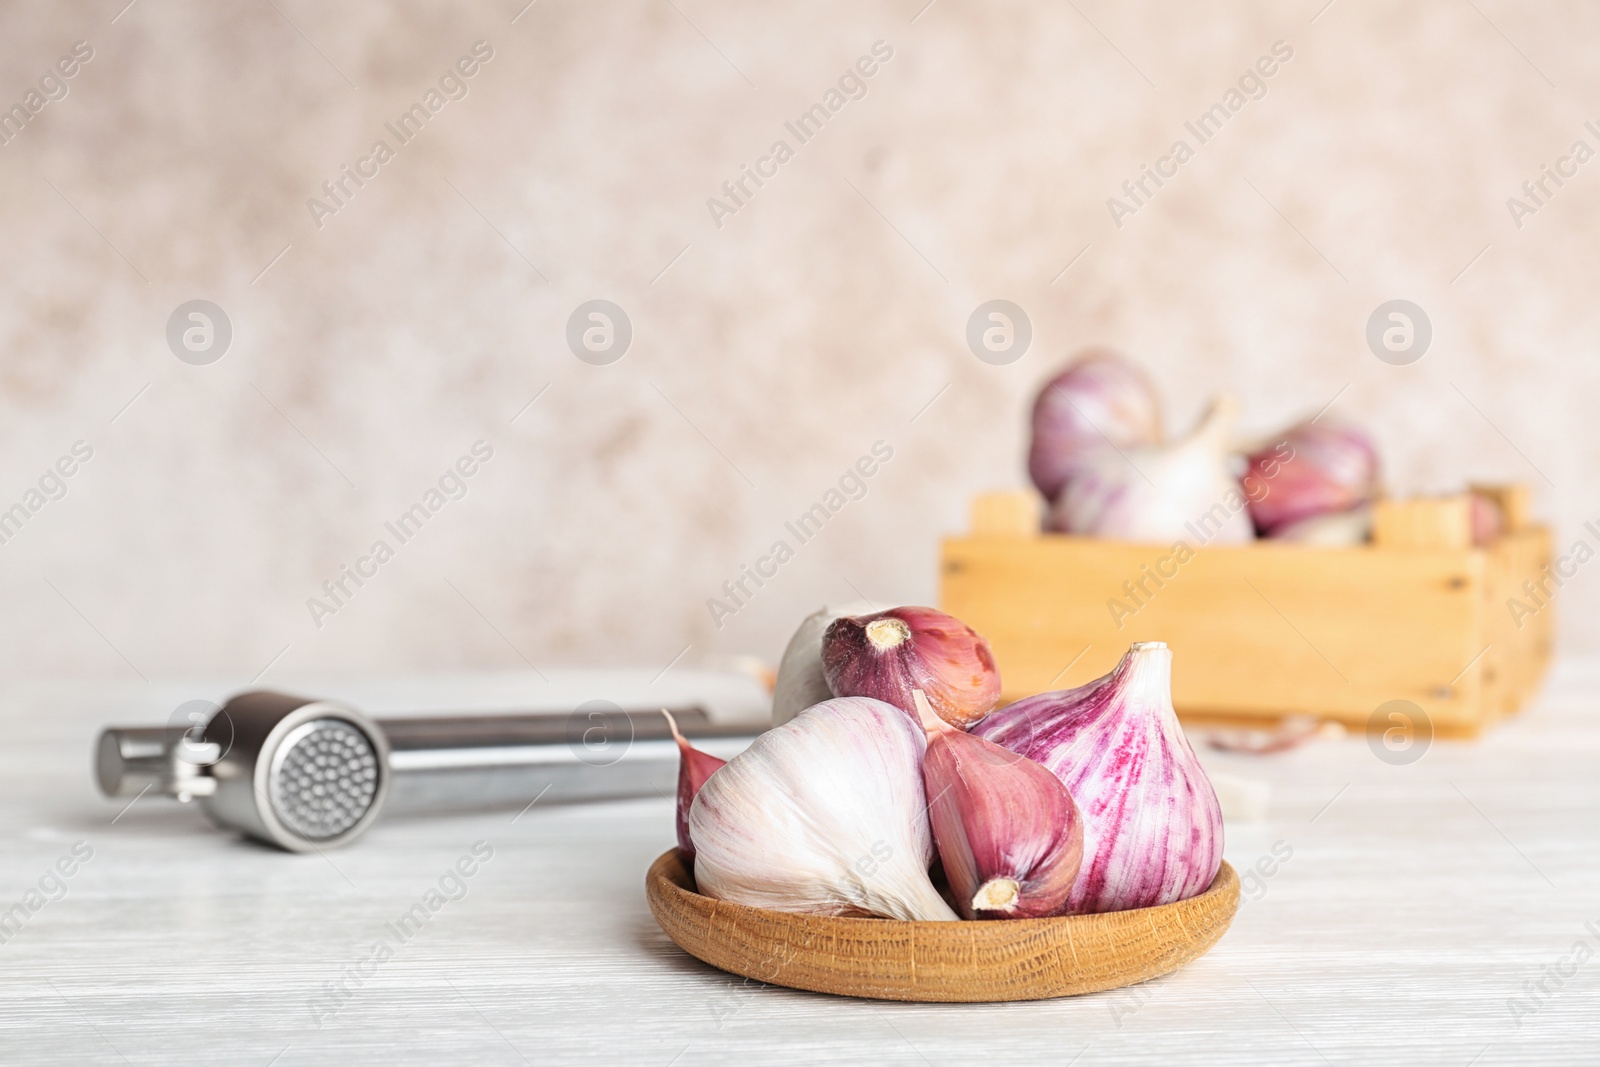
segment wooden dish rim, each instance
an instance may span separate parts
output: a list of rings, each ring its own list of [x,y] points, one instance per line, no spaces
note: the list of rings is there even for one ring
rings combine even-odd
[[[1197,907],[1212,896],[1235,895],[1229,922],[1237,911],[1241,886],[1236,869],[1225,859],[1221,860],[1218,872],[1205,890],[1190,897],[1165,904],[1118,911],[1086,913],[1037,918],[957,921],[905,920],[867,916],[826,915],[755,907],[708,896],[688,887],[694,879],[676,846],[658,856],[647,871],[647,882],[664,892],[707,903],[717,910],[726,909],[735,915],[746,914],[776,922],[812,924],[825,928],[834,924],[844,924],[844,928],[882,927],[886,924],[911,927],[918,931],[963,930],[963,938],[976,927],[993,926],[1022,936],[1033,930],[1057,930],[1065,923],[1085,928],[1118,917],[1115,921],[1122,922],[1142,916],[1155,917],[1171,909]],[[668,872],[674,867],[683,880],[679,881]]]

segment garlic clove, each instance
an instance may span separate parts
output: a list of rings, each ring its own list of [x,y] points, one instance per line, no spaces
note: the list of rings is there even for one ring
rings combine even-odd
[[[805,709],[834,695],[828,685],[822,666],[822,638],[829,624],[841,616],[862,614],[873,611],[873,606],[865,602],[855,602],[841,606],[825,606],[804,619],[786,646],[774,683],[772,725],[780,725],[789,721]]]
[[[940,718],[963,728],[983,717],[997,704],[1000,694],[1000,676],[987,641],[957,618],[927,607],[898,607],[887,611],[839,618],[829,626],[823,638],[822,661],[827,681],[834,695],[871,697],[891,703],[917,720],[913,690],[922,689]]]
[[[728,761],[693,748],[681,733],[672,714],[664,707],[661,712],[666,718],[680,753],[676,803],[676,835],[680,852],[686,861],[694,858],[694,850],[688,827],[688,814],[694,798],[705,782]]]
[[[1241,543],[1254,539],[1247,501],[1233,470],[1229,438],[1238,410],[1237,401],[1226,395],[1217,399],[1192,435],[1174,444],[1101,451],[1085,461],[1052,507],[1049,528],[1064,533],[1167,545],[1183,539],[1195,547],[1209,543]]]
[[[928,737],[923,774],[933,835],[958,910],[965,919],[1035,918],[1063,914],[1080,868],[1084,838],[1082,818],[1065,784],[1043,766],[993,743],[950,726],[935,715],[921,690],[913,693]]]
[[[1474,488],[1470,491],[1469,512],[1472,542],[1476,546],[1483,546],[1491,543],[1503,533],[1506,527],[1506,517],[1502,505],[1493,496]]]
[[[1134,644],[1112,672],[1077,689],[1039,694],[1001,708],[974,729],[974,733],[1042,764],[1064,782],[1083,815],[1083,864],[1067,903],[1071,912],[1103,912],[1166,904],[1204,892],[1216,875],[1222,859],[1224,833],[1218,797],[1177,721],[1170,699],[1171,651],[1159,641]]]
[[[1312,516],[1277,526],[1267,535],[1271,540],[1323,547],[1349,547],[1363,544],[1371,539],[1373,522],[1372,509],[1368,506],[1362,506],[1346,511]]]
[[[1254,524],[1264,535],[1273,536],[1283,527],[1319,516],[1350,511],[1372,502],[1379,489],[1379,463],[1376,447],[1365,432],[1350,426],[1314,421],[1299,424],[1249,454],[1244,483]]]
[[[926,744],[923,731],[899,709],[875,699],[851,697],[826,700],[763,734],[704,783],[689,810],[689,830],[696,852],[695,879],[702,894],[750,906],[825,915],[864,914],[906,920],[953,921],[958,918],[934,887],[927,873],[934,854],[920,767]]]
[[[1155,444],[1161,439],[1161,414],[1156,392],[1144,372],[1113,349],[1092,347],[1078,354],[1072,363],[1043,386],[1035,400],[1032,411],[1032,434],[1028,463],[1030,477],[1048,502],[1055,501],[1087,456],[1111,447],[1124,449]]]

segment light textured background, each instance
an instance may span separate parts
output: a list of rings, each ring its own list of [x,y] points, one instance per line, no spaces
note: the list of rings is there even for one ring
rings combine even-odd
[[[0,507],[13,501],[78,438],[92,443],[95,459],[0,552],[0,673],[129,677],[204,670],[250,678],[282,652],[273,670],[373,670],[573,664],[667,664],[747,652],[774,659],[797,616],[828,599],[932,600],[937,538],[961,529],[972,492],[1022,480],[1023,418],[1032,390],[1074,347],[1119,344],[1157,373],[1176,429],[1217,389],[1242,396],[1250,429],[1265,431],[1327,405],[1376,432],[1397,489],[1447,489],[1471,477],[1528,479],[1566,544],[1600,508],[1589,476],[1598,452],[1594,235],[1600,161],[1592,162],[1519,231],[1504,202],[1600,118],[1600,10],[1573,2],[1522,7],[1498,0],[1389,5],[1353,0],[1213,5],[948,1],[746,5],[710,0],[362,5],[107,0],[0,8],[0,100],[9,106],[80,38],[95,57],[0,155]],[[334,618],[315,628],[305,603],[480,437],[496,458]],[[715,629],[705,603],[880,438],[895,458],[745,609]],[[305,203],[480,38],[496,57],[345,209],[316,228]],[[1280,39],[1295,52],[1270,85],[1119,231],[1105,202]],[[717,228],[705,203],[880,38],[895,56],[746,208]],[[1379,363],[1361,336],[1371,309],[1396,296],[1421,303],[1436,329],[1432,351],[1410,368]],[[1022,304],[1036,329],[1027,357],[1004,368],[979,363],[962,341],[967,315],[994,296]],[[626,358],[606,368],[582,364],[564,345],[567,315],[596,296],[626,307],[636,334]],[[200,296],[225,307],[236,335],[220,363],[194,368],[173,358],[162,332],[175,306]],[[1564,643],[1592,652],[1600,579],[1585,570],[1561,593]]]

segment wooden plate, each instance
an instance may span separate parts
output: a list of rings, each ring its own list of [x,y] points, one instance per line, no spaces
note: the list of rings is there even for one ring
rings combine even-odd
[[[1235,871],[1225,860],[1211,886],[1201,895],[1172,904],[1113,913],[1005,921],[922,922],[806,915],[750,907],[699,895],[675,848],[655,860],[646,877],[647,898],[659,926],[684,950],[715,967],[766,983],[841,995],[901,1001],[982,1002],[1042,999],[1113,989],[1169,973],[1208,951],[1229,927],[1239,905],[1240,885]]]

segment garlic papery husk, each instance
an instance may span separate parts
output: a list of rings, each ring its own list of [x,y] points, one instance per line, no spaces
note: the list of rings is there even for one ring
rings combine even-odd
[[[767,731],[715,773],[701,788],[690,809],[689,827],[696,853],[694,874],[700,891],[708,896],[756,907],[824,915],[865,914],[897,919],[945,921],[958,919],[927,875],[934,855],[920,768],[926,744],[922,729],[897,707],[869,698],[836,698],[814,705],[787,723]]]
[[[1255,527],[1265,535],[1273,536],[1280,527],[1318,516],[1349,511],[1371,502],[1379,489],[1379,463],[1375,445],[1362,430],[1329,422],[1300,423],[1249,454],[1244,483]]]
[[[1032,436],[1028,464],[1030,477],[1048,502],[1056,499],[1088,455],[1111,446],[1123,449],[1155,444],[1162,436],[1159,401],[1147,376],[1136,366],[1111,348],[1090,348],[1077,355],[1072,363],[1043,386],[1032,407]]]
[[[965,919],[1040,918],[1064,913],[1083,854],[1083,822],[1072,797],[1059,777],[1032,760],[939,720],[919,689],[914,695],[929,742],[922,767],[932,833],[958,910]]]
[[[1363,544],[1371,539],[1373,516],[1371,506],[1361,506],[1347,511],[1313,516],[1276,527],[1268,536],[1272,540],[1322,547],[1349,547]]]
[[[672,714],[663,708],[662,713],[666,718],[680,753],[676,803],[676,833],[679,849],[686,861],[693,859],[694,850],[688,827],[688,812],[701,786],[727,761],[694,748],[681,733]]]
[[[963,728],[987,714],[999,700],[1001,688],[999,673],[987,641],[957,618],[932,608],[908,606],[865,615],[841,617],[830,624],[823,638],[822,659],[826,679],[834,695],[872,697],[896,705],[917,721],[913,690],[923,690],[940,719]]]
[[[1217,399],[1197,429],[1187,438],[1171,445],[1100,451],[1084,463],[1051,509],[1050,528],[1065,533],[1167,545],[1181,539],[1196,547],[1209,543],[1241,543],[1254,537],[1245,497],[1233,470],[1228,438],[1237,414],[1237,402],[1226,396]]]
[[[860,614],[873,611],[873,606],[865,602],[855,602],[841,606],[825,606],[807,617],[794,632],[784,651],[774,682],[772,717],[772,725],[780,725],[791,720],[803,710],[834,695],[828,684],[823,670],[821,654],[823,636],[829,625],[840,616]]]
[[[1170,698],[1171,653],[1164,643],[1135,643],[1112,673],[1077,689],[1039,694],[1004,707],[979,724],[972,732],[1043,764],[1065,783],[1084,819],[1083,863],[1067,905],[1072,912],[1114,911],[1171,903],[1205,891],[1217,873],[1223,855],[1223,825],[1217,796],[1177,720]]]

